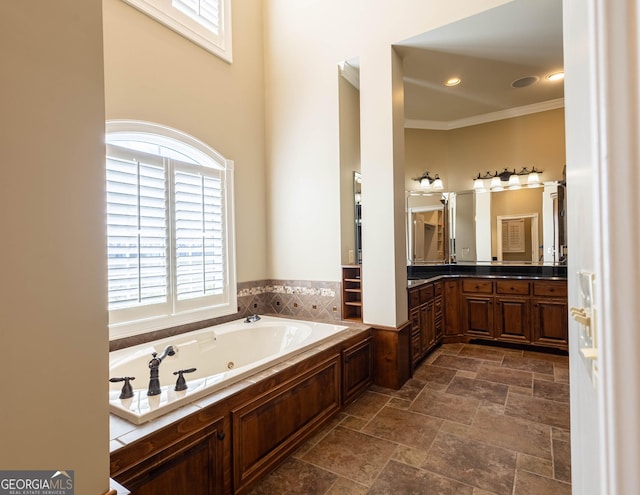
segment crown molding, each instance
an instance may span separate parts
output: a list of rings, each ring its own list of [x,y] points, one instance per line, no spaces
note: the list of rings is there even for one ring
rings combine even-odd
[[[405,128],[432,130],[449,130],[486,123],[511,118],[517,117],[564,107],[564,98],[555,99],[543,102],[504,110],[475,116],[451,121],[435,121],[411,119],[405,119]]]

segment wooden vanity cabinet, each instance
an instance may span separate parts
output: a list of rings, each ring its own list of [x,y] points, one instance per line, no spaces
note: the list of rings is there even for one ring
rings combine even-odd
[[[412,368],[434,347],[439,343],[443,334],[443,320],[444,310],[442,282],[438,281],[414,288],[409,290],[409,314],[411,325],[411,342]]]
[[[442,282],[443,292],[443,337],[446,343],[447,338],[458,337],[461,333],[459,295],[460,290],[459,286],[460,284],[458,279],[446,279]]]
[[[434,299],[433,306],[434,328],[434,345],[441,341],[444,333],[444,309],[443,286],[443,282],[436,282],[434,285]]]
[[[468,278],[462,280],[461,294],[462,310],[462,330],[465,335],[493,338],[494,334],[493,310],[493,284],[492,280]]]
[[[408,294],[411,331],[412,369],[440,342],[466,342],[477,339],[532,345],[568,350],[568,340],[567,281],[561,280],[502,278],[460,277],[441,280],[410,288]]]
[[[533,296],[531,301],[533,317],[532,328],[532,344],[566,349],[568,345],[568,320],[567,297],[567,284],[563,281],[534,281],[533,286]]]
[[[568,344],[568,335],[567,286],[566,281],[555,280],[489,279],[465,279],[462,283],[461,293],[463,322],[462,327],[465,336],[559,348],[566,351]]]
[[[530,283],[526,280],[507,280],[495,280],[495,315],[494,337],[499,340],[529,343],[531,339],[530,296]]]

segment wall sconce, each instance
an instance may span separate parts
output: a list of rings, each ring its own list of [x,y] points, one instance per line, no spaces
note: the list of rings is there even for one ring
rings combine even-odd
[[[435,177],[431,177],[429,171],[426,172],[420,177],[412,179],[420,182],[420,186],[424,189],[444,190],[443,181],[440,179],[438,174],[435,174]]]
[[[540,184],[540,179],[539,174],[544,173],[534,167],[530,170],[524,166],[518,173],[514,168],[512,172],[505,168],[500,174],[496,171],[493,175],[488,171],[483,175],[479,174],[473,180],[473,190],[486,190],[485,181],[490,181],[489,186],[490,190],[500,190],[504,189],[503,183],[507,183],[507,186],[513,189],[520,187],[522,184],[520,177],[527,176],[526,185],[533,186]]]

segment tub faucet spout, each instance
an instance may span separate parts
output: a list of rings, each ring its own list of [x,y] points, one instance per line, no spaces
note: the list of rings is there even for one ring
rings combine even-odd
[[[176,355],[173,346],[169,345],[163,350],[162,354],[158,356],[156,352],[152,352],[152,358],[149,362],[150,376],[150,380],[147,395],[150,396],[159,395],[161,392],[159,380],[159,367],[163,359],[164,359],[168,356]]]
[[[260,320],[260,316],[256,314],[249,316],[243,321],[246,323],[252,323],[257,321]]]

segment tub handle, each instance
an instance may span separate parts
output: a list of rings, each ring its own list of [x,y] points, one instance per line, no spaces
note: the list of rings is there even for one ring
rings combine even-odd
[[[187,389],[188,387],[184,378],[183,373],[190,373],[195,372],[197,368],[191,368],[175,371],[173,374],[178,376],[174,390],[177,391],[182,391]]]
[[[130,381],[135,380],[135,377],[119,377],[115,378],[111,378],[109,381],[113,383],[124,382],[119,399],[124,399],[133,398],[134,394]]]

